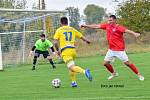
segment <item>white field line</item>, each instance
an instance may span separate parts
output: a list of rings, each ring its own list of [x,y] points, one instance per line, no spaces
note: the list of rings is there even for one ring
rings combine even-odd
[[[117,99],[122,99],[120,100],[124,99],[128,99],[132,100],[130,99],[135,100],[136,99],[140,100],[145,99],[149,100],[150,98],[150,96],[140,96],[142,97],[138,96],[140,97],[93,97],[87,98],[89,97],[85,97],[81,98],[83,97],[79,98],[60,98],[46,99],[41,99],[44,100],[107,100],[105,99],[109,100],[113,100],[112,99],[116,100]]]

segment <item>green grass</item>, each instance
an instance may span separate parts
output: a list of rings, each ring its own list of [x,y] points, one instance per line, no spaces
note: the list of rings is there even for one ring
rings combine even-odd
[[[76,88],[71,88],[70,85],[70,80],[67,67],[63,64],[59,64],[58,63],[56,71],[52,69],[49,64],[38,65],[37,70],[33,71],[31,69],[32,65],[23,65],[19,67],[7,68],[6,67],[4,71],[0,72],[0,100],[136,100],[134,99],[141,100],[150,100],[150,66],[150,53],[138,53],[136,54],[130,54],[128,55],[132,62],[134,62],[137,66],[139,70],[145,77],[145,81],[142,82],[138,80],[137,76],[133,73],[132,74],[131,70],[124,65],[118,60],[117,59],[115,63],[112,64],[116,67],[115,68],[119,73],[119,77],[117,77],[111,81],[108,81],[107,78],[109,74],[103,66],[102,64],[104,56],[97,55],[97,56],[78,58],[76,60],[76,64],[82,66],[84,68],[88,67],[91,71],[93,76],[93,82],[89,82],[85,77],[84,75],[78,74],[78,87]],[[60,78],[62,82],[62,84],[61,88],[53,88],[51,85],[51,80],[55,78]],[[125,87],[101,87],[101,85],[122,85]]]

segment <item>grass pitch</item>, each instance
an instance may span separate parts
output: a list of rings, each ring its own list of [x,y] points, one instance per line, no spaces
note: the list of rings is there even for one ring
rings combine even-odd
[[[65,64],[57,64],[57,69],[52,69],[50,65],[48,64],[38,65],[35,71],[31,70],[32,65],[23,65],[19,67],[7,68],[6,67],[4,71],[0,72],[0,100],[150,100],[150,65],[150,53],[140,53],[136,54],[128,54],[129,57],[131,61],[135,63],[139,70],[143,75],[145,77],[145,81],[139,81],[136,75],[128,68],[124,65],[123,65],[121,61],[117,60],[113,63],[113,64],[115,68],[118,72],[119,73],[119,77],[114,78],[112,81],[108,81],[107,78],[109,75],[108,71],[106,69],[102,64],[104,57],[99,55],[90,57],[78,58],[76,60],[76,64],[81,66],[84,68],[89,68],[91,71],[93,77],[93,81],[89,82],[84,75],[78,74],[77,76],[77,80],[78,86],[79,87],[75,88],[70,87],[70,80],[68,70]],[[53,88],[51,84],[51,80],[55,78],[60,78],[62,82],[62,86],[59,88]]]

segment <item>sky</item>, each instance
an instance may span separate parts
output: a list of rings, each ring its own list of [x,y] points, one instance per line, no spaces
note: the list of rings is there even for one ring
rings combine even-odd
[[[85,14],[83,12],[87,5],[90,4],[94,4],[104,8],[107,8],[107,13],[110,13],[115,14],[115,10],[117,9],[117,5],[122,2],[126,0],[117,0],[118,1],[120,2],[112,2],[116,0],[114,0],[45,0],[46,4],[46,9],[49,10],[63,10],[67,7],[70,7],[71,6],[79,8],[79,11],[81,15]],[[31,9],[34,2],[35,2],[37,6],[38,3],[38,0],[27,0],[27,3],[28,9]]]

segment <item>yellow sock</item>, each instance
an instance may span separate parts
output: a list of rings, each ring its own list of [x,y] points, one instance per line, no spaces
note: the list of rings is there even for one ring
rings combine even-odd
[[[72,66],[72,70],[77,73],[81,73],[84,74],[85,72],[85,70],[78,66],[74,66],[73,68]]]
[[[76,82],[76,73],[71,71],[69,71],[71,79],[72,82]]]

